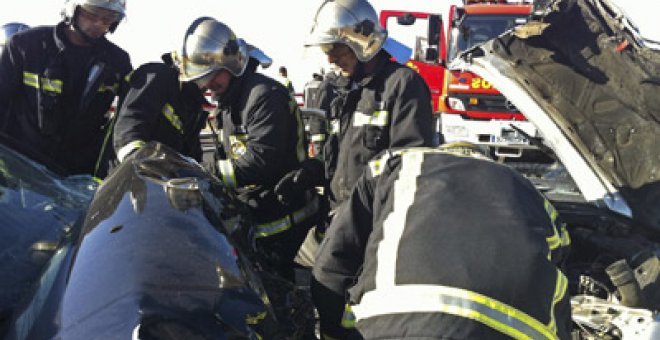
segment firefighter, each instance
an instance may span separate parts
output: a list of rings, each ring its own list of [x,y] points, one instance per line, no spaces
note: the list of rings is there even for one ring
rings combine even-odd
[[[323,1],[317,12],[311,32],[305,45],[319,47],[327,56],[328,63],[335,65],[340,71],[340,76],[333,82],[334,97],[329,109],[329,135],[324,145],[323,155],[315,159],[323,162],[321,166],[309,162],[289,176],[284,177],[277,187],[278,193],[294,192],[310,186],[328,187],[329,215],[324,223],[318,226],[315,234],[322,236],[327,223],[341,202],[347,199],[355,183],[370,159],[383,150],[394,147],[432,146],[434,138],[431,95],[427,84],[415,71],[392,60],[403,62],[408,60],[411,50],[387,37],[387,31],[381,26],[376,12],[369,2],[362,0]],[[308,238],[309,242],[314,242],[313,238]]]
[[[566,276],[558,269],[570,243],[565,228],[559,226],[556,212],[530,182],[514,170],[464,146],[436,148],[407,148],[387,152],[372,160],[347,201],[340,207],[320,247],[313,271],[312,291],[320,316],[322,339],[344,339],[353,325],[363,339],[509,339],[570,339],[570,310]]]
[[[11,22],[0,26],[0,54],[10,37],[19,32],[31,28],[27,25],[22,23],[15,22]]]
[[[185,34],[183,47],[176,59],[181,69],[181,80],[196,83],[200,88],[209,90],[217,103],[216,123],[222,147],[218,150],[217,174],[227,188],[235,190],[237,197],[248,206],[255,223],[255,234],[258,248],[265,253],[265,259],[285,277],[293,280],[293,259],[318,210],[318,198],[311,189],[297,192],[286,198],[286,204],[280,202],[272,190],[275,184],[286,174],[299,166],[306,158],[304,128],[297,103],[282,84],[248,66],[248,49],[244,41],[237,38],[230,28],[215,19],[203,18],[194,22]]]
[[[325,145],[326,174],[331,174],[330,183],[332,206],[336,206],[348,197],[353,186],[369,160],[380,151],[392,147],[417,146],[432,146],[433,135],[432,111],[430,90],[422,78],[414,71],[391,60],[392,56],[397,56],[401,46],[396,44],[394,40],[388,39],[386,30],[380,26],[376,11],[367,1],[361,0],[324,1],[317,12],[306,46],[319,46],[327,56],[329,63],[339,67],[342,76],[350,81],[331,104],[330,113],[332,134]]]
[[[201,162],[202,152],[199,135],[207,120],[208,113],[203,106],[208,103],[201,89],[193,82],[179,82],[179,71],[172,57],[173,53],[167,53],[162,56],[163,63],[148,63],[141,66],[132,73],[129,80],[130,88],[118,113],[113,136],[114,146],[117,151],[117,159],[121,162],[129,155],[149,141],[157,141],[170,147],[182,154]]]
[[[133,69],[128,53],[105,38],[106,34],[114,32],[125,15],[125,0],[67,0],[62,11],[62,21],[55,26],[40,26],[20,32],[11,38],[0,58],[0,132],[12,137],[37,158],[56,168],[63,168],[64,175],[87,174],[103,177],[106,171],[105,164],[99,160],[106,130],[109,126],[109,109],[117,96],[121,97],[128,87],[123,78]]]
[[[207,122],[208,114],[206,110],[210,105],[203,90],[193,81],[185,82],[179,81],[180,69],[176,62],[176,52],[163,54],[161,63],[148,63],[141,66],[133,72],[129,78],[130,89],[119,112],[114,129],[114,141],[118,162],[122,161],[129,155],[150,141],[157,141],[170,147],[181,154],[201,162],[203,157],[200,138],[200,132]],[[248,68],[255,69],[260,65],[266,69],[273,61],[258,48],[248,44],[249,58]]]

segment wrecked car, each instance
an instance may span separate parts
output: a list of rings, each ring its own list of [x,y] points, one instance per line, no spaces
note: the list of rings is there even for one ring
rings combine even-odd
[[[197,163],[158,143],[150,143],[120,165],[100,186],[88,176],[61,178],[3,145],[0,150],[4,164],[2,168],[0,213],[13,241],[2,249],[1,276],[3,317],[0,321],[7,339],[168,339],[298,339],[314,331],[314,310],[305,290],[298,289],[260,262],[261,256],[254,245],[250,218],[229,192]],[[8,232],[4,229],[2,241],[8,240]]]
[[[660,52],[645,40],[624,13],[608,0],[557,0],[536,2],[533,17],[529,22],[463,54],[451,64],[451,68],[474,72],[492,83],[538,128],[540,134],[527,137],[550,157],[548,161],[536,164],[510,163],[529,178],[555,205],[571,236],[571,254],[564,268],[570,283],[575,337],[583,339],[656,339],[660,337],[660,260],[660,76]]]
[[[89,177],[62,178],[4,145],[0,145],[0,243],[0,335],[12,339],[45,338],[83,339],[98,338],[180,338],[271,338],[300,336],[313,320],[313,313],[305,296],[277,291],[296,292],[261,265],[249,231],[250,219],[220,183],[197,164],[158,144],[151,144],[137,152],[100,186]],[[569,280],[575,339],[655,339],[660,337],[660,179],[660,55],[646,43],[629,20],[607,0],[536,1],[533,18],[527,23],[461,55],[449,67],[469,70],[490,81],[538,128],[539,135],[527,136],[546,156],[537,161],[506,163],[524,174],[555,205],[571,236],[571,253],[563,268]]]

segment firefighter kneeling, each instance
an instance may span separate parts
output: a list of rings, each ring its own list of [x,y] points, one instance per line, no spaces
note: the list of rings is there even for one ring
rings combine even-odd
[[[312,293],[320,315],[322,339],[339,339],[359,335],[366,339],[394,339],[404,338],[427,339],[570,339],[570,309],[566,278],[557,266],[570,244],[566,231],[558,225],[554,208],[527,179],[506,166],[493,162],[467,145],[436,148],[410,148],[387,152],[370,162],[368,169],[358,181],[349,200],[341,205],[320,247],[313,272]],[[349,331],[353,325],[357,331]]]

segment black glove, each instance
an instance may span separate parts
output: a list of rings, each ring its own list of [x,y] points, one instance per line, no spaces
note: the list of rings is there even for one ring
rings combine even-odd
[[[281,202],[286,204],[291,202],[292,198],[310,189],[323,184],[324,176],[324,169],[321,161],[314,159],[309,159],[301,163],[301,167],[288,173],[281,178],[274,188],[274,191]]]

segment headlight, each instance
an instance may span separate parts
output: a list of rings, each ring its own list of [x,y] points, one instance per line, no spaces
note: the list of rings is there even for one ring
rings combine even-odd
[[[460,99],[452,97],[448,97],[447,103],[448,101],[448,106],[453,110],[461,111],[465,111],[465,107],[463,103]]]

